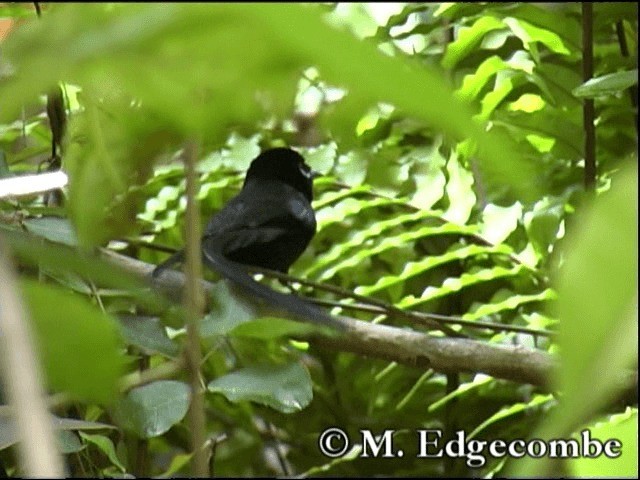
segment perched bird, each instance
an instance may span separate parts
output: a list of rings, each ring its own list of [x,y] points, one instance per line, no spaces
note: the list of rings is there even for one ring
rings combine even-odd
[[[202,253],[205,264],[249,293],[295,316],[335,328],[341,328],[341,323],[317,307],[295,296],[278,292],[254,280],[247,272],[246,266],[254,266],[286,273],[291,265],[303,253],[316,231],[315,215],[311,205],[314,174],[301,155],[289,148],[275,148],[264,151],[252,161],[241,191],[210,219],[202,239]],[[157,277],[168,267],[184,259],[184,251],[179,251],[154,270],[152,276]]]

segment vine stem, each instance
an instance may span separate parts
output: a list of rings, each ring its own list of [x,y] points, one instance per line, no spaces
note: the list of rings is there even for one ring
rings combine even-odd
[[[185,295],[185,304],[187,316],[187,342],[185,351],[191,388],[191,402],[189,413],[191,440],[193,455],[191,461],[191,476],[201,478],[208,476],[208,468],[207,453],[204,447],[206,436],[206,419],[204,405],[204,390],[202,385],[200,372],[201,358],[201,351],[199,331],[199,320],[202,316],[204,308],[204,299],[200,281],[202,277],[199,213],[196,197],[197,189],[197,175],[195,168],[198,151],[198,143],[192,140],[186,143],[183,158],[185,164],[187,205],[186,206],[186,226],[185,243],[186,249],[185,272],[186,276]]]

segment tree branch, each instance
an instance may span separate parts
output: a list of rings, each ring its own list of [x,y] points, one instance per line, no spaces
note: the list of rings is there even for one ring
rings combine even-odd
[[[541,386],[548,386],[548,381],[556,360],[546,352],[519,346],[493,344],[470,339],[438,337],[417,331],[340,317],[347,329],[343,335],[314,335],[306,339],[316,344],[335,350],[349,352],[369,357],[395,361],[402,364],[424,368],[432,368],[442,372],[459,372],[484,373],[498,378]],[[103,255],[111,261],[138,277],[144,277],[156,287],[166,293],[170,298],[177,299],[184,285],[184,275],[176,271],[167,271],[159,278],[152,281],[150,274],[154,266],[110,251],[103,251]],[[213,283],[202,281],[204,288],[209,292],[213,287]]]

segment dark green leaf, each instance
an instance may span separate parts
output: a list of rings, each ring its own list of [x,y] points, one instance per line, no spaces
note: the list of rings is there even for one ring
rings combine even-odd
[[[579,98],[591,98],[606,95],[615,94],[621,92],[634,85],[638,85],[638,69],[634,70],[614,73],[591,79],[574,89],[572,93]]]
[[[187,413],[190,401],[190,391],[189,386],[181,382],[164,380],[166,381],[157,381],[131,390],[118,404],[116,414],[119,421],[124,428],[132,431],[141,438],[152,438],[163,434],[174,425],[182,420]]]
[[[311,401],[313,396],[311,379],[307,370],[297,362],[285,365],[248,367],[231,373],[212,381],[208,385],[209,391],[223,394],[230,402],[252,401],[266,405],[284,413],[292,413],[304,409]]]
[[[121,375],[123,367],[122,345],[115,320],[81,298],[57,287],[24,280],[22,287],[26,300],[28,310],[33,321],[38,345],[42,361],[50,386],[56,389],[65,391],[80,399],[107,403],[114,399],[117,379]]]
[[[57,217],[43,217],[39,218],[27,219],[23,222],[29,232],[35,235],[43,237],[53,242],[60,243],[70,246],[77,246],[77,239],[73,228],[68,219]]]
[[[118,318],[123,328],[123,333],[127,343],[134,345],[152,353],[160,353],[168,357],[176,357],[180,352],[180,347],[169,338],[163,325],[157,317],[151,317],[128,315],[120,315]]]

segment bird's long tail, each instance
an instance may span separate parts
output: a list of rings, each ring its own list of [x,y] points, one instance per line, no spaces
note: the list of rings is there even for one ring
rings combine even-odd
[[[177,263],[184,262],[185,252],[184,250],[179,250],[164,262],[159,265],[153,270],[152,275],[153,278],[157,278],[163,271]]]
[[[344,331],[348,326],[338,317],[333,317],[317,307],[293,295],[278,292],[254,280],[247,272],[244,266],[228,259],[222,254],[220,246],[212,239],[205,237],[202,244],[203,258],[206,265],[249,293],[273,306],[290,314],[299,319],[310,321],[321,326],[327,326],[333,329]]]

